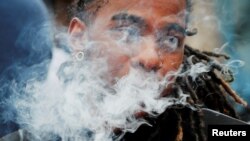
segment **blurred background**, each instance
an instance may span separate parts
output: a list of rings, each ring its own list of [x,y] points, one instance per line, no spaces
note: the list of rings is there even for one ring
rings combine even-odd
[[[51,31],[49,27],[49,14],[45,5],[41,0],[10,0],[6,1],[0,1],[0,18],[1,16],[0,25],[0,138],[5,135],[19,129],[19,125],[16,122],[16,113],[15,109],[9,102],[11,101],[11,97],[16,96],[21,96],[23,90],[15,89],[16,88],[24,88],[27,82],[31,78],[35,80],[42,81],[45,77],[50,58],[51,58],[52,36]]]
[[[198,34],[194,36],[187,39],[187,43],[194,47],[202,50],[213,51],[218,51],[218,48],[223,49],[221,53],[226,52],[231,58],[228,63],[233,70],[235,75],[235,80],[231,84],[235,91],[250,103],[250,43],[250,14],[250,0],[242,0],[238,1],[232,0],[193,0],[193,11],[191,14],[191,27],[198,29]],[[249,108],[243,108],[237,105],[236,106],[240,113],[243,120],[249,121],[250,117],[250,112]],[[243,61],[244,63],[240,62]]]
[[[0,14],[1,18],[0,23],[0,83],[2,86],[0,90],[0,137],[5,135],[18,129],[18,125],[15,122],[15,110],[5,104],[5,99],[10,98],[12,94],[16,94],[19,92],[12,92],[8,87],[12,85],[13,78],[20,81],[16,84],[25,85],[25,78],[29,78],[33,76],[33,74],[26,74],[25,69],[31,69],[34,64],[38,65],[39,70],[33,70],[34,74],[39,72],[41,78],[36,78],[42,80],[42,78],[46,73],[46,67],[48,66],[51,55],[51,49],[53,46],[53,31],[57,31],[59,29],[67,30],[67,26],[69,23],[68,6],[75,3],[76,0],[21,0],[9,0],[8,2],[2,1],[0,3]],[[217,51],[223,49],[222,53],[226,53],[230,55],[232,59],[228,61],[240,60],[244,61],[244,66],[240,63],[233,63],[231,67],[234,69],[235,81],[230,85],[250,104],[250,26],[250,20],[249,16],[250,10],[250,0],[242,0],[238,1],[234,0],[193,0],[193,10],[191,14],[190,28],[198,28],[198,34],[187,38],[187,44],[197,49],[209,51]],[[250,110],[236,105],[236,107],[240,113],[243,120],[250,121]],[[53,26],[49,31],[48,28],[43,28],[45,23],[52,23]],[[47,63],[40,64],[44,59],[48,59]]]

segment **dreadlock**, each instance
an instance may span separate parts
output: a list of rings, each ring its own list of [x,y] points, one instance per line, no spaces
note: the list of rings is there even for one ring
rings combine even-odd
[[[223,72],[224,67],[219,63],[216,62],[214,58],[222,57],[229,60],[229,57],[223,54],[217,54],[210,52],[203,52],[194,49],[187,45],[185,47],[183,65],[182,72],[185,72],[191,68],[193,64],[200,63],[210,66],[210,70],[207,72],[201,73],[193,80],[192,76],[186,75],[182,75],[177,77],[172,96],[178,97],[178,89],[180,89],[186,94],[190,96],[187,100],[189,104],[188,106],[177,104],[167,108],[163,113],[156,118],[154,117],[144,117],[152,126],[143,125],[134,133],[126,133],[122,140],[123,141],[191,141],[206,141],[205,129],[202,110],[199,110],[203,107],[209,108],[225,114],[235,118],[239,118],[235,110],[228,100],[229,96],[233,98],[235,102],[239,103],[246,106],[246,102],[241,99],[230,87],[227,82],[231,82],[233,78],[232,72],[230,70],[226,75],[231,78],[226,80],[218,72]],[[193,108],[190,107],[195,107],[195,111]]]

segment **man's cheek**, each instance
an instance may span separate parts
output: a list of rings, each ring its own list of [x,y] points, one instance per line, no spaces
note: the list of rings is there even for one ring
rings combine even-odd
[[[129,59],[130,59],[129,57],[125,55],[113,54],[108,57],[108,62],[107,62],[109,73],[110,71],[111,77],[121,77],[127,74],[129,70]]]
[[[170,57],[172,56],[166,57],[167,58],[162,61],[162,66],[160,70],[159,70],[162,76],[163,74],[163,76],[166,75],[168,72],[173,71],[177,71],[182,63],[182,59],[183,59],[182,55],[176,55],[178,56],[174,56]]]

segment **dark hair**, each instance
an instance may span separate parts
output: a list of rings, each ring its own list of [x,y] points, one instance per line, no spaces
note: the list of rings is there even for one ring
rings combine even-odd
[[[88,24],[95,15],[98,10],[104,5],[110,1],[108,0],[76,0],[76,2],[71,3],[68,8],[68,16],[69,22],[73,17],[77,17],[83,21],[87,24]]]
[[[64,25],[68,25],[70,21],[73,17],[77,17],[83,21],[87,24],[91,19],[89,18],[94,17],[94,14],[99,10],[97,9],[101,8],[104,4],[109,2],[109,0],[43,0],[47,6],[47,7],[54,15],[57,22]],[[186,13],[187,11],[186,18],[186,22],[188,23],[190,15],[189,13],[192,11],[192,0],[186,0]]]
[[[72,19],[73,17],[77,17],[82,20],[86,23],[88,24],[88,21],[89,23],[91,17],[93,17],[100,8],[104,5],[110,1],[108,0],[77,0],[77,2],[72,2],[68,8],[68,15],[69,19]],[[187,10],[186,22],[190,21],[189,20],[190,14],[189,14],[192,10],[192,0],[186,0],[186,12]]]

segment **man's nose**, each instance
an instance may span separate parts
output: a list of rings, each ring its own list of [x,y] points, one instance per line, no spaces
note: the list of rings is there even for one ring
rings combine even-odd
[[[159,56],[156,49],[156,45],[154,41],[150,40],[147,40],[143,46],[141,48],[140,52],[132,58],[132,64],[134,67],[138,66],[143,68],[144,69],[148,71],[156,71],[160,68],[160,64],[161,64]]]

